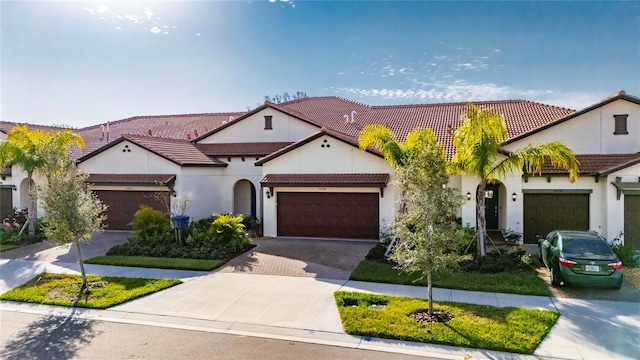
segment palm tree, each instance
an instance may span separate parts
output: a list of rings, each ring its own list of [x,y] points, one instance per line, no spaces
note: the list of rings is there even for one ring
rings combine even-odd
[[[371,124],[364,127],[359,136],[358,140],[360,149],[364,150],[371,146],[377,148],[382,154],[387,162],[388,162],[396,169],[405,166],[415,151],[419,150],[422,145],[430,141],[437,142],[435,134],[432,129],[416,129],[409,134],[404,142],[397,141],[395,134],[390,129],[383,125],[375,124]]]
[[[502,151],[500,147],[507,138],[508,132],[505,122],[501,115],[490,109],[483,109],[473,104],[469,104],[469,110],[463,114],[463,124],[453,133],[453,141],[456,151],[451,161],[451,168],[454,172],[480,177],[480,182],[476,194],[476,212],[477,228],[476,233],[479,257],[485,256],[484,240],[487,235],[485,212],[485,190],[487,184],[495,182],[500,177],[521,170],[529,174],[540,174],[545,161],[549,161],[553,167],[557,167],[568,170],[571,183],[578,178],[578,163],[573,152],[564,144],[558,141],[535,145],[531,144],[521,149],[516,150],[510,153]]]
[[[68,129],[54,132],[46,132],[42,130],[29,130],[28,125],[15,125],[7,134],[7,141],[0,143],[0,168],[17,165],[27,173],[29,202],[27,207],[28,213],[29,235],[33,236],[35,232],[36,206],[36,194],[33,186],[33,176],[35,172],[40,171],[48,178],[51,169],[69,156],[69,148],[74,145],[81,147],[85,146],[82,137]]]

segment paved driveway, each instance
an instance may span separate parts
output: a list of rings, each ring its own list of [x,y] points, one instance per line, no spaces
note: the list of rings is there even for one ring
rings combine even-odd
[[[217,272],[224,273],[237,273],[318,278],[329,279],[347,280],[351,272],[377,242],[367,241],[353,241],[314,239],[286,238],[276,238],[265,240],[255,240],[256,248],[230,261]]]
[[[606,288],[594,288],[571,286],[562,285],[560,286],[551,286],[549,271],[546,267],[539,267],[537,271],[543,278],[549,287],[552,297],[563,299],[598,300],[631,302],[640,303],[640,293],[628,280],[624,280],[622,288],[618,290]]]

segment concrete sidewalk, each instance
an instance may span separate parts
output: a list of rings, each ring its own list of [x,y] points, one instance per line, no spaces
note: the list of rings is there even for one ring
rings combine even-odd
[[[560,311],[561,318],[535,352],[535,357],[480,350],[359,337],[344,334],[333,296],[336,290],[371,292],[383,294],[425,298],[427,290],[422,287],[349,281],[265,275],[253,275],[229,273],[212,273],[87,265],[89,274],[135,277],[181,278],[185,283],[151,295],[105,310],[85,310],[6,302],[0,302],[0,310],[33,312],[47,314],[72,314],[100,320],[125,322],[282,339],[437,357],[445,359],[459,359],[470,354],[474,359],[549,358],[572,359],[636,359],[640,353],[640,305],[636,303],[601,301],[590,301],[441,289],[434,289],[434,300],[476,303],[497,306],[512,306]],[[77,273],[77,264],[56,262],[52,263],[17,260],[0,260],[0,291],[5,291],[25,282],[41,271]]]

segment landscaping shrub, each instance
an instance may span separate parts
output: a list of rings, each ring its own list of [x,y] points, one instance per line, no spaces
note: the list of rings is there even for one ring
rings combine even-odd
[[[247,216],[249,217],[244,217],[242,223],[245,227],[248,236],[253,237],[261,237],[263,234],[263,229],[261,221],[259,218],[252,216]]]
[[[231,253],[237,252],[249,245],[250,241],[245,231],[245,227],[243,224],[243,215],[218,215],[211,225],[211,231],[214,237],[215,241],[223,246]]]
[[[380,243],[376,245],[376,246],[369,250],[369,251],[365,257],[366,259],[378,262],[385,263],[392,263],[394,262],[384,255],[387,249],[388,244]]]
[[[628,246],[623,245],[619,239],[614,239],[611,243],[612,250],[616,253],[623,265],[630,267],[635,267],[640,265],[634,256],[636,254],[634,249]]]
[[[167,231],[170,227],[170,219],[168,214],[152,208],[148,206],[142,205],[135,213],[133,220],[130,224],[133,228],[136,234],[142,236],[150,236],[160,234]]]
[[[502,254],[495,252],[487,253],[483,258],[474,257],[473,259],[464,261],[459,264],[461,271],[466,272],[492,273],[509,272],[516,272],[535,273],[535,266],[531,260],[530,256],[523,250],[508,253],[502,252]]]

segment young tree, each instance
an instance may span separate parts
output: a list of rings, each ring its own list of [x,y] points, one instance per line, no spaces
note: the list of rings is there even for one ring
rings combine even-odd
[[[573,152],[564,144],[556,141],[537,145],[530,145],[509,153],[501,152],[502,143],[507,139],[508,131],[504,120],[501,115],[490,109],[484,109],[470,103],[468,112],[463,114],[463,124],[453,133],[453,141],[456,151],[451,161],[451,168],[453,172],[467,174],[479,177],[480,181],[476,193],[476,216],[477,220],[476,231],[478,257],[483,257],[485,253],[484,241],[487,236],[485,210],[485,192],[487,184],[497,181],[499,177],[521,170],[530,174],[541,173],[542,167],[546,160],[553,166],[568,170],[571,182],[575,181],[578,176],[578,163]]]
[[[416,271],[426,276],[429,306],[429,314],[433,316],[432,273],[452,267],[465,258],[457,253],[463,241],[463,233],[454,220],[456,212],[463,199],[446,186],[448,182],[447,165],[444,149],[438,144],[435,133],[429,129],[422,129],[411,132],[405,142],[398,142],[392,132],[386,127],[379,125],[372,125],[364,128],[359,140],[361,148],[373,145],[380,149],[389,163],[394,166],[396,179],[402,194],[403,211],[394,221],[393,227],[400,240],[393,249],[391,257],[403,270]]]
[[[7,134],[7,141],[0,142],[0,168],[17,165],[21,167],[27,174],[29,202],[27,207],[28,213],[29,235],[33,236],[35,232],[36,208],[36,192],[33,186],[33,176],[35,172],[42,171],[48,178],[47,164],[63,163],[68,156],[69,147],[75,145],[83,148],[84,142],[82,138],[69,129],[53,132],[47,132],[40,130],[29,130],[28,125],[15,125]]]
[[[104,212],[106,208],[97,197],[89,190],[86,182],[88,175],[80,171],[69,158],[65,164],[56,170],[50,169],[49,182],[41,191],[43,207],[46,211],[44,226],[44,231],[48,239],[60,244],[72,243],[75,247],[78,255],[78,260],[82,277],[82,291],[86,290],[87,282],[81,248],[81,243],[90,239],[91,235],[102,230],[105,217]]]

